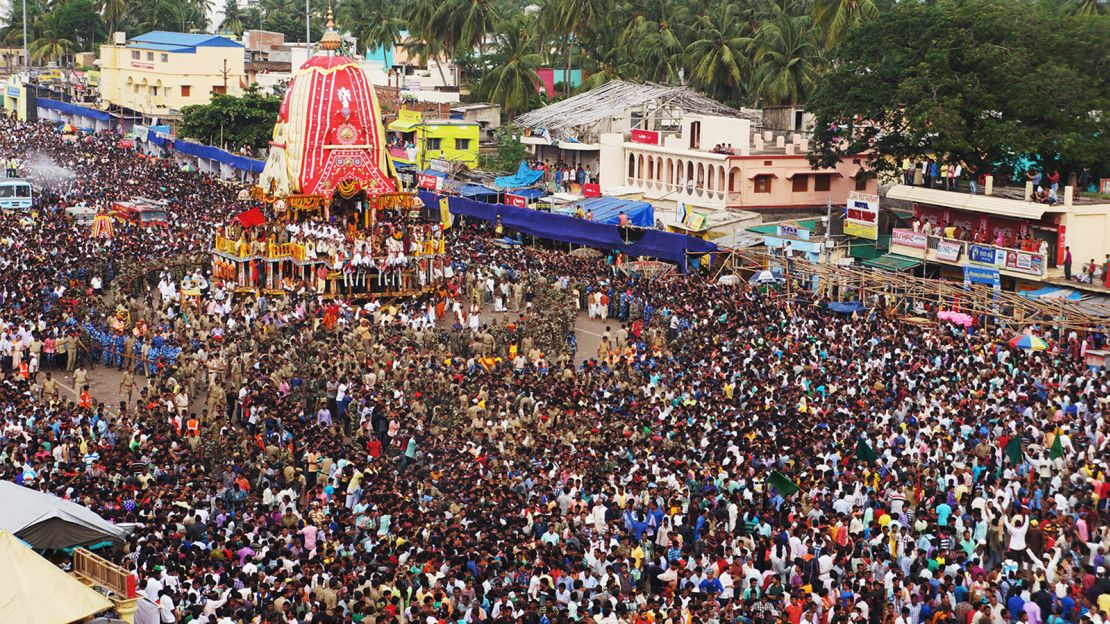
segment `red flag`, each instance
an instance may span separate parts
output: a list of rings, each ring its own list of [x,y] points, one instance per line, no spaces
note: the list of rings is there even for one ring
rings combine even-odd
[[[239,214],[236,218],[243,227],[253,227],[260,226],[266,223],[265,217],[259,208],[253,208]]]

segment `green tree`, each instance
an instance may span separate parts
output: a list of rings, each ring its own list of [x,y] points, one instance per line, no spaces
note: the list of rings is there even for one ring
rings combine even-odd
[[[98,6],[91,0],[65,0],[52,11],[51,15],[56,17],[60,37],[73,41],[75,50],[92,50],[96,42],[102,41],[105,33]]]
[[[255,83],[240,97],[228,95],[213,94],[209,104],[185,106],[182,110],[183,118],[177,129],[180,135],[206,144],[225,146],[235,150],[245,145],[255,149],[263,148],[270,140],[281,102],[280,98],[263,94]]]
[[[660,82],[674,83],[679,82],[685,59],[683,55],[688,38],[690,11],[686,4],[669,0],[648,0],[638,6],[633,17],[629,20],[619,39],[619,47],[630,52],[635,64],[643,70],[639,75],[642,79]]]
[[[503,113],[510,118],[530,108],[530,103],[538,100],[539,77],[535,70],[540,66],[541,56],[532,50],[532,36],[528,27],[528,19],[521,14],[517,19],[505,23],[495,37],[495,52],[492,59],[493,68],[481,81],[480,92],[484,98],[501,106]]]
[[[512,126],[503,126],[495,131],[496,155],[486,158],[482,165],[483,168],[503,172],[514,172],[522,161],[526,159],[528,152],[519,139],[520,130]]]
[[[244,30],[243,21],[243,13],[238,4],[238,0],[225,0],[223,11],[223,18],[219,26],[219,32],[234,35],[237,37],[241,35]]]
[[[448,84],[442,66],[449,54],[448,43],[437,31],[436,15],[440,0],[412,0],[402,8],[402,15],[408,25],[410,34],[402,44],[408,54],[426,66],[432,60],[436,61],[442,84]]]
[[[804,103],[816,83],[819,55],[808,16],[793,16],[782,12],[776,19],[762,23],[756,34],[755,43],[757,51],[753,62],[754,68],[752,79],[752,96],[757,103],[768,105],[796,104]]]
[[[1065,2],[1060,5],[1069,10],[1075,15],[1088,17],[1105,14],[1107,6],[1105,0],[1069,0]]]
[[[109,36],[123,20],[128,10],[128,0],[100,0],[99,5],[99,10],[103,19],[107,24]]]
[[[828,166],[842,157],[870,150],[870,166],[879,171],[896,169],[903,159],[935,154],[969,163],[977,172],[1009,167],[1025,156],[1041,161],[1056,160],[1065,167],[1110,165],[1110,117],[1098,112],[1110,109],[1110,59],[1105,52],[1110,36],[1110,19],[1104,16],[1050,17],[1053,10],[1038,2],[1007,0],[938,0],[929,4],[900,2],[879,20],[864,23],[850,32],[836,50],[806,107],[816,115],[813,163]]]
[[[75,45],[73,41],[64,37],[62,25],[58,13],[51,13],[41,19],[36,29],[38,34],[37,38],[28,45],[29,54],[33,60],[41,62],[63,62],[67,60]]]
[[[552,0],[543,7],[548,13],[543,19],[549,25],[566,37],[566,63],[565,67],[567,78],[565,85],[568,95],[570,86],[569,75],[572,69],[573,49],[576,41],[580,41],[588,35],[590,28],[605,22],[612,7],[610,0]]]
[[[694,83],[720,99],[729,102],[739,102],[745,91],[744,73],[749,67],[748,52],[754,40],[739,30],[742,21],[736,19],[734,5],[727,0],[720,0],[707,13],[698,19],[696,39],[689,44],[686,53],[693,64],[691,68],[691,78]]]
[[[10,1],[10,10],[6,17],[4,25],[0,32],[0,38],[5,44],[15,47],[21,47],[23,42],[23,1]],[[35,40],[36,26],[48,11],[47,0],[28,0],[26,4],[29,28],[28,32],[29,42]]]
[[[849,31],[865,21],[878,17],[879,12],[874,0],[817,0],[814,12],[817,22],[823,29],[826,37],[825,42],[829,48],[835,47]]]
[[[382,50],[384,62],[386,50],[390,49],[401,41],[401,34],[405,27],[405,21],[399,17],[397,4],[388,0],[346,0],[339,7],[338,22],[341,27],[352,34],[367,51],[378,47]]]
[[[494,30],[495,16],[492,4],[487,0],[447,0],[440,4],[432,18],[432,26],[439,35],[446,49],[450,49],[456,53],[464,53],[478,48],[480,53],[485,36]]]

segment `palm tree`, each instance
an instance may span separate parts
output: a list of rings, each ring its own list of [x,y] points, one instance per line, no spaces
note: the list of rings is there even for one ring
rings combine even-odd
[[[441,60],[443,52],[435,41],[426,39],[420,36],[408,35],[401,44],[401,45],[409,57],[415,60],[420,64],[426,67],[434,60],[443,85],[447,84],[443,69]]]
[[[237,36],[241,35],[244,29],[243,24],[243,17],[237,0],[225,0],[223,11],[224,15],[219,27],[219,32],[233,34]]]
[[[505,23],[494,38],[493,68],[483,79],[480,84],[480,90],[484,97],[494,103],[499,104],[506,115],[511,118],[522,112],[526,111],[530,103],[537,98],[540,80],[535,70],[540,66],[543,57],[532,50],[532,36],[520,18]]]
[[[808,16],[793,16],[783,13],[777,19],[763,23],[756,35],[755,69],[752,79],[752,90],[755,97],[762,105],[803,104],[815,85],[819,55]]]
[[[565,86],[566,93],[569,94],[570,86],[570,74],[572,67],[572,53],[575,42],[583,40],[588,34],[590,28],[605,21],[612,7],[610,0],[555,0],[545,5],[550,14],[544,17],[545,21],[555,26],[558,32],[567,36]]]
[[[339,7],[339,24],[359,40],[368,53],[373,48],[381,48],[384,62],[390,49],[401,41],[401,34],[406,24],[397,14],[397,5],[387,0],[348,0]]]
[[[21,47],[23,42],[23,4],[21,0],[10,2],[10,11],[6,17],[4,26],[0,30],[0,40],[5,44],[15,47]],[[28,0],[26,4],[28,29],[29,37],[33,38],[36,34],[38,25],[44,16],[49,10],[46,0]]]
[[[116,26],[121,23],[128,11],[128,0],[100,0],[99,9],[103,18],[107,22],[109,29],[109,36],[116,30]]]
[[[444,48],[452,50],[456,55],[464,54],[478,48],[480,57],[486,35],[493,31],[495,18],[493,6],[489,0],[448,0],[439,5],[432,18],[433,27],[443,42]]]
[[[683,54],[689,21],[689,9],[684,4],[662,0],[650,0],[640,6],[633,18],[628,22],[619,39],[619,47],[629,50],[636,60],[638,66],[644,69],[640,78],[660,82],[679,82],[683,64]]]
[[[1087,17],[1104,14],[1106,8],[1106,4],[1105,0],[1071,0],[1072,6],[1069,12],[1075,15]]]
[[[835,47],[842,39],[847,32],[865,20],[877,17],[879,12],[874,0],[817,0],[814,13],[817,23],[825,33],[825,44],[827,48]]]
[[[743,71],[750,65],[747,53],[753,42],[752,38],[743,35],[736,27],[744,23],[735,19],[733,5],[724,0],[715,5],[710,12],[698,20],[696,39],[686,48],[686,53],[693,63],[691,78],[710,93],[723,100],[735,102],[739,101],[744,91]]]
[[[41,62],[57,62],[66,60],[74,47],[74,42],[62,36],[62,28],[56,13],[51,13],[40,21],[38,31],[38,37],[33,41],[29,43],[29,52],[32,59]]]

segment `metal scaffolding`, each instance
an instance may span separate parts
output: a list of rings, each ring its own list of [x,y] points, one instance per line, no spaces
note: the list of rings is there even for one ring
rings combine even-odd
[[[949,310],[965,313],[977,318],[983,327],[1002,326],[1017,332],[1033,324],[1082,333],[1105,332],[1110,324],[1110,304],[1069,300],[1062,298],[1046,300],[1028,298],[1017,293],[993,290],[990,286],[918,277],[908,274],[852,265],[847,266],[811,262],[795,256],[789,276],[782,288],[771,290],[772,296],[794,297],[798,289],[814,291],[817,302],[859,301],[870,307],[878,307],[916,323],[935,322],[937,312]],[[774,267],[788,268],[786,258],[763,250],[738,249],[721,251],[716,275],[733,274],[745,281],[756,272]]]

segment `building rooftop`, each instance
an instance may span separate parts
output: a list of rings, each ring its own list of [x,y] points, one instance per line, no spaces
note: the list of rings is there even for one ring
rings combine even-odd
[[[573,138],[583,142],[593,141],[599,133],[608,131],[604,126],[615,117],[619,117],[627,110],[637,108],[645,110],[644,120],[649,119],[656,110],[675,109],[690,112],[751,119],[756,122],[762,121],[759,111],[733,109],[687,87],[648,83],[641,84],[617,80],[613,80],[601,86],[561,101],[518,116],[513,123],[523,128],[546,131],[551,138],[567,139]]]
[[[178,53],[195,53],[198,47],[217,47],[242,48],[243,45],[231,39],[220,35],[183,33],[164,31],[152,31],[128,40],[128,47],[164,51]]]
[[[1004,216],[1038,220],[1046,213],[1061,213],[1068,212],[1069,208],[1064,202],[1064,192],[1059,193],[1060,202],[1054,205],[1024,200],[1024,189],[1018,194],[997,187],[992,195],[974,194],[915,186],[896,184],[887,191],[886,198],[891,199],[993,214]],[[1096,205],[1103,203],[1096,200],[1084,200],[1084,205]]]

